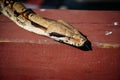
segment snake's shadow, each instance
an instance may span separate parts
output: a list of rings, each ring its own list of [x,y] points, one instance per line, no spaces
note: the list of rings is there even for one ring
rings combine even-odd
[[[87,37],[87,36],[80,32],[79,33],[83,36],[87,39],[87,40],[84,44],[84,45],[80,47],[76,47],[78,48],[85,51],[89,51],[92,50],[92,44],[90,40],[89,41]]]
[[[85,35],[80,32],[78,32],[88,40],[83,44],[85,45],[79,47],[71,45],[69,46],[71,46],[84,51],[91,51],[92,50],[92,46],[91,41],[89,41],[86,35]],[[67,43],[65,43],[61,41],[58,41],[64,44],[65,44]],[[69,44],[67,44],[67,45],[68,45]]]

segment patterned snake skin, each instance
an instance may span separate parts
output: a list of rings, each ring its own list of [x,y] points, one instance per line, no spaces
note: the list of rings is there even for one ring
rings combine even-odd
[[[46,18],[43,17],[38,15],[33,11],[31,9],[27,9],[24,5],[16,0],[0,0],[0,12],[2,13],[14,22],[19,26],[24,29],[31,32],[36,33],[36,34],[46,36],[53,39],[63,43],[65,43],[73,46],[84,50],[91,50],[91,44],[89,40],[81,33],[73,27],[64,21],[60,20],[53,20]]]

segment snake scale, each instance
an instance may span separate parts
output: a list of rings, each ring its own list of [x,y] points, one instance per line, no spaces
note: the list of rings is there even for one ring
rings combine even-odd
[[[16,0],[0,0],[0,12],[2,13],[14,22],[19,26],[24,29],[31,32],[36,33],[36,34],[46,36],[60,42],[68,44],[81,49],[86,50],[91,50],[91,44],[89,40],[80,32],[72,26],[64,21],[62,20],[52,20],[41,16],[37,14],[32,10],[31,9],[27,9],[22,3]]]

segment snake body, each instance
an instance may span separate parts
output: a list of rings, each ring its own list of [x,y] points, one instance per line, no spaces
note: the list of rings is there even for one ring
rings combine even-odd
[[[88,47],[86,48],[90,48],[90,43],[87,38],[76,29],[75,28],[64,21],[62,20],[52,20],[41,16],[36,14],[33,10],[29,9],[26,8],[22,3],[17,1],[18,0],[0,0],[0,9],[1,13],[2,13],[14,22],[19,26],[24,29],[31,32],[36,33],[36,34],[46,36],[55,40],[71,45],[79,48],[80,47],[86,46]],[[87,42],[87,45],[86,44]]]

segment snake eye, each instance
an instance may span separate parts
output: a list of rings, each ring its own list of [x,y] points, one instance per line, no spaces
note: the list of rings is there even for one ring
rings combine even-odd
[[[70,36],[67,37],[69,41],[71,38]]]
[[[67,37],[65,35],[59,34],[55,32],[53,32],[49,34],[50,36],[59,37]]]

